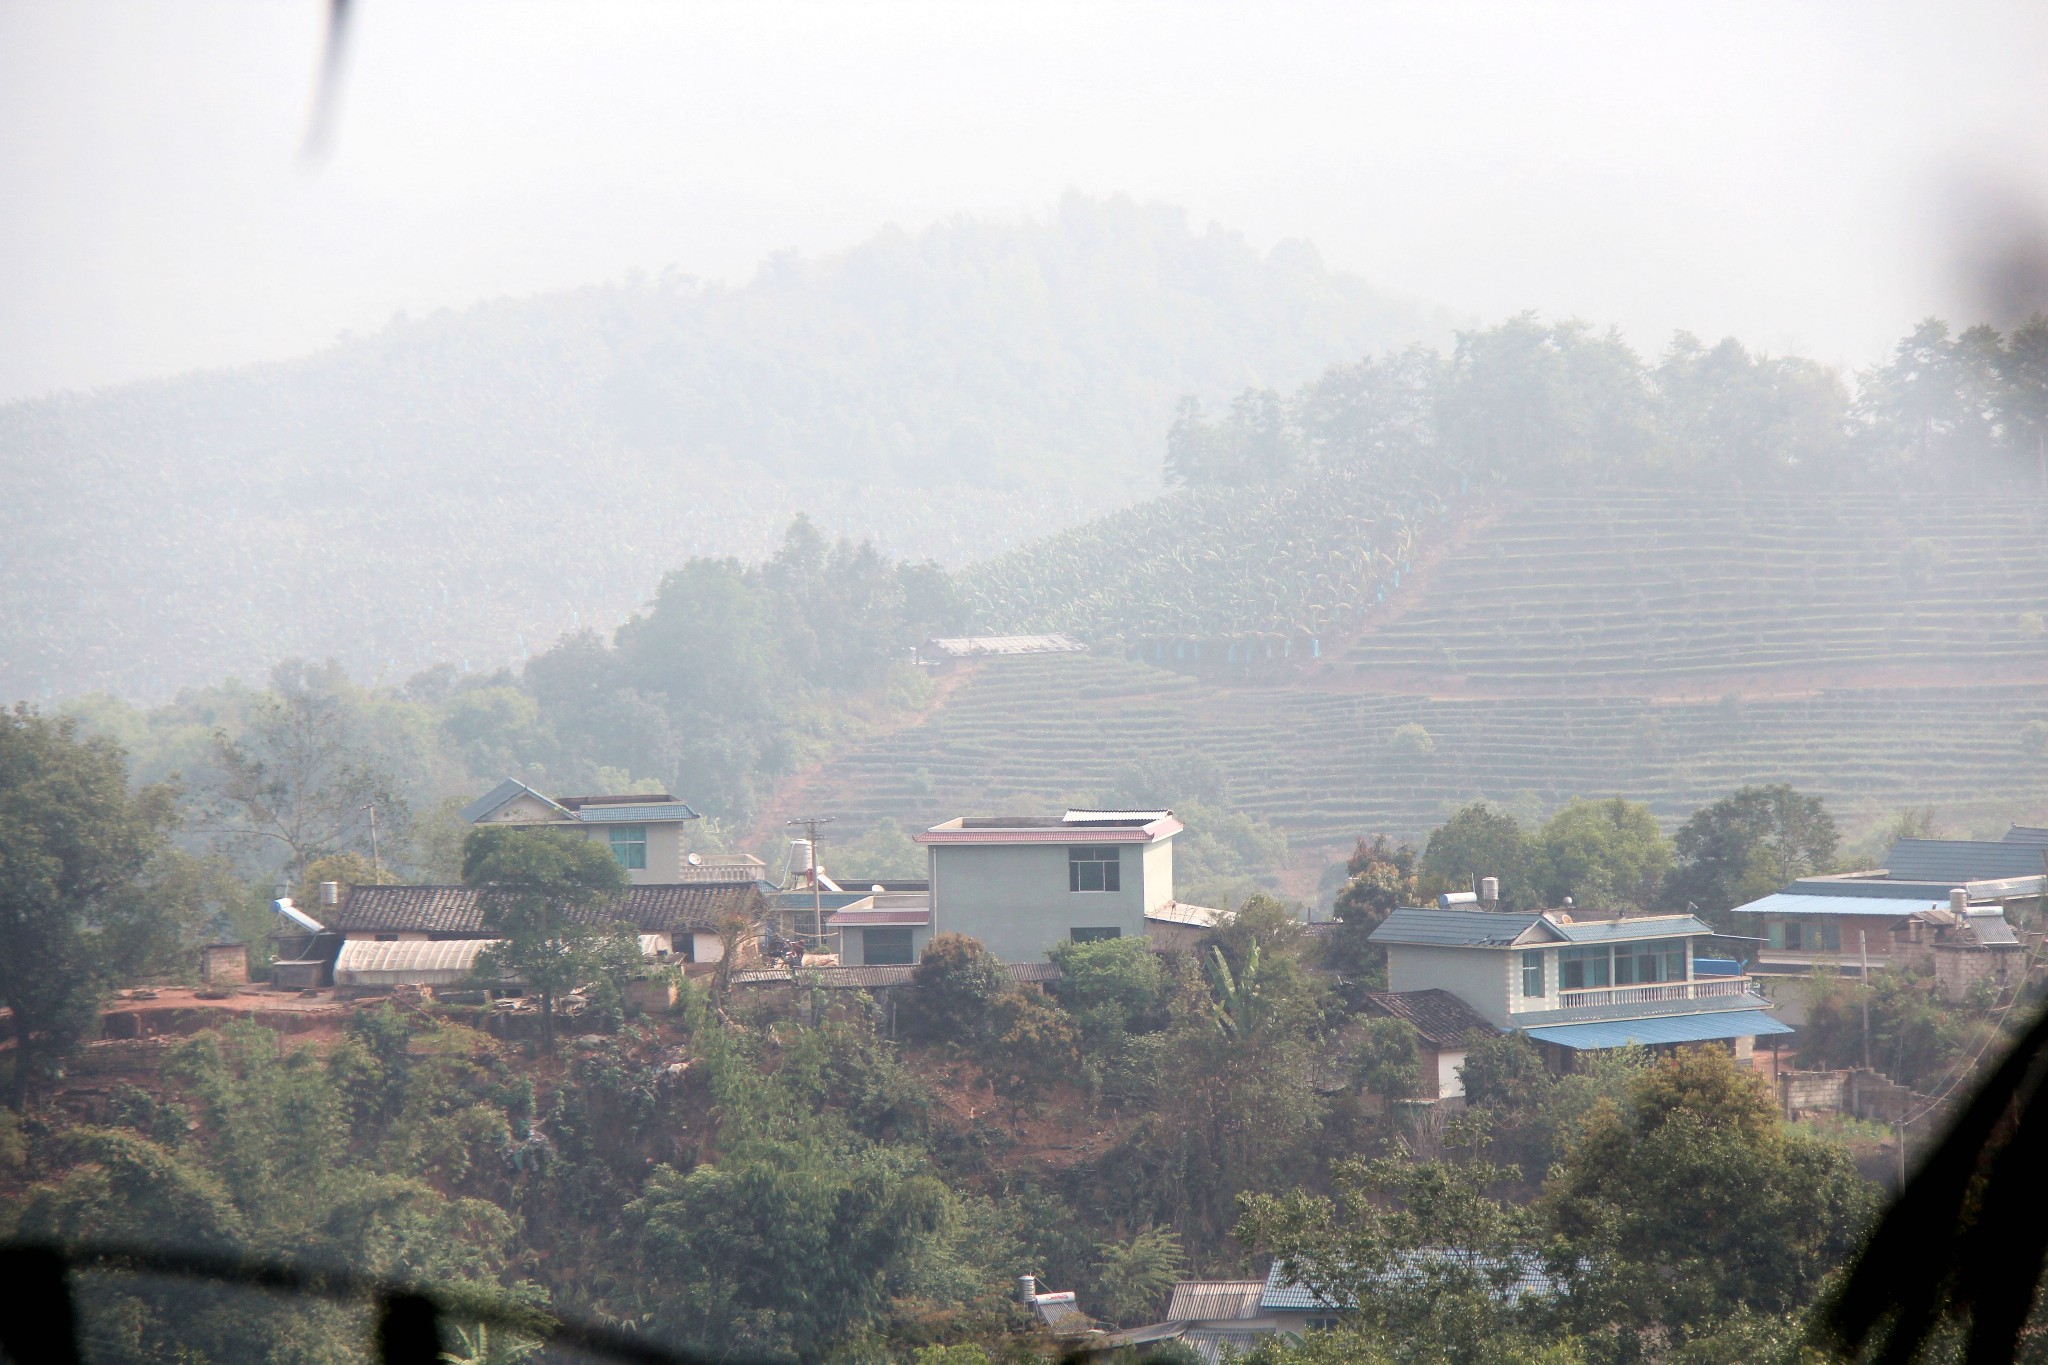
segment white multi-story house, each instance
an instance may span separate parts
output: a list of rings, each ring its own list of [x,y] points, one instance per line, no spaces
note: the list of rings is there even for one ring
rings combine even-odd
[[[1756,1037],[1793,1032],[1766,1012],[1770,1003],[1736,962],[1695,952],[1712,928],[1690,914],[1591,918],[1565,911],[1513,913],[1474,908],[1395,909],[1370,937],[1387,952],[1389,985],[1392,993],[1447,991],[1499,1030],[1517,1030],[1564,1054],[1636,1044],[1655,1046],[1725,1040],[1740,1058],[1749,1057]]]
[[[1179,946],[1219,922],[1220,912],[1175,901],[1172,840],[1184,828],[1170,811],[1076,810],[1053,816],[970,816],[953,819],[914,836],[928,851],[931,934],[960,933],[977,939],[1006,963],[1036,962],[1060,942],[1152,935],[1157,946]]]

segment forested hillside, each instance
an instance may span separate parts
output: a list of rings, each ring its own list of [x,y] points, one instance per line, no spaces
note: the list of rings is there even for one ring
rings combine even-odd
[[[7,405],[0,426],[0,697],[50,698],[99,688],[149,700],[232,673],[254,679],[284,657],[335,658],[357,676],[396,679],[438,662],[483,671],[543,650],[566,630],[617,625],[664,573],[694,554],[763,556],[796,509],[894,552],[959,564],[1156,491],[1160,439],[1180,398],[1304,380],[1333,361],[1438,333],[1442,322],[1327,269],[1299,243],[1261,254],[1223,230],[1194,231],[1177,210],[1071,197],[1047,221],[1005,225],[955,219],[915,235],[892,229],[839,256],[809,261],[778,255],[736,288],[662,276],[394,321],[304,360]]]

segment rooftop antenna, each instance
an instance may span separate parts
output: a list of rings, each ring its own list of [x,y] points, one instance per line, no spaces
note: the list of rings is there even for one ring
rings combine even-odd
[[[814,938],[822,949],[824,938],[822,931],[822,910],[820,890],[820,870],[818,852],[818,826],[834,821],[836,817],[828,814],[799,817],[785,821],[786,826],[801,825],[805,827],[808,845],[809,879],[813,895],[814,925]]]

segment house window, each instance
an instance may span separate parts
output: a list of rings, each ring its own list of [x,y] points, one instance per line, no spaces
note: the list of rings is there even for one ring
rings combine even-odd
[[[1559,950],[1561,989],[1569,990],[1607,987],[1610,983],[1609,949],[1605,946],[1564,948]]]
[[[1544,953],[1540,951],[1526,951],[1521,954],[1521,992],[1524,997],[1541,998],[1545,993]]]
[[[1820,953],[1834,953],[1840,950],[1840,925],[1831,921],[1809,923],[1796,920],[1766,922],[1766,941],[1769,948],[1793,952]]]
[[[1682,939],[1666,939],[1619,945],[1614,950],[1614,981],[1619,985],[1681,981],[1686,979],[1686,941]]]
[[[1098,927],[1088,928],[1078,927],[1070,929],[1070,940],[1076,943],[1082,943],[1121,938],[1121,929],[1117,927]]]
[[[876,966],[887,965],[908,965],[914,962],[912,951],[912,929],[908,927],[871,927],[863,930],[862,943],[862,965]]]
[[[1082,847],[1069,849],[1070,892],[1092,891],[1120,892],[1120,848]]]
[[[646,866],[646,826],[614,826],[608,831],[611,851],[621,866],[628,870],[644,870]]]
[[[1306,1318],[1305,1329],[1311,1331],[1335,1331],[1341,1326],[1341,1318],[1328,1316]]]

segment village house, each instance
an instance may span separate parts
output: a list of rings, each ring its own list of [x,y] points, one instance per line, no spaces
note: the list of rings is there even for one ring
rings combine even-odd
[[[551,798],[514,779],[508,779],[461,810],[460,817],[466,823],[482,827],[506,825],[571,829],[607,845],[635,885],[689,881],[684,872],[693,866],[683,847],[682,826],[701,817],[689,805],[666,793]],[[699,855],[694,866],[702,868],[706,861]]]
[[[1727,1042],[1739,1059],[1750,1057],[1756,1037],[1793,1031],[1765,1012],[1770,1004],[1736,962],[1696,953],[1695,946],[1713,934],[1711,927],[1689,914],[1592,918],[1565,910],[1513,913],[1461,905],[1450,908],[1397,908],[1369,937],[1386,951],[1391,995],[1404,997],[1423,992],[1446,992],[1495,1029],[1523,1031],[1565,1069],[1574,1053],[1639,1044],[1653,1047],[1713,1041]],[[1400,1008],[1383,1001],[1386,1013]]]
[[[1472,1043],[1501,1031],[1449,990],[1423,989],[1403,992],[1369,992],[1364,997],[1365,1011],[1372,1016],[1402,1019],[1415,1028],[1420,1078],[1418,1098],[1429,1100],[1459,1099],[1465,1095],[1462,1067]]]
[[[931,934],[958,933],[978,939],[1003,962],[1037,961],[1059,943],[1159,934],[1177,944],[1219,922],[1219,911],[1179,904],[1174,897],[1172,840],[1184,828],[1169,810],[1114,811],[1074,809],[1057,816],[964,816],[939,824],[914,837],[928,852]]]
[[[1908,839],[1895,842],[1882,869],[1804,878],[1729,911],[1740,933],[1756,942],[1754,970],[1764,976],[1805,976],[1822,967],[1854,976],[1895,967],[1932,971],[1943,996],[1959,1000],[1980,982],[2009,986],[2023,969],[2024,953],[2014,925],[2039,922],[2048,831],[2015,826],[2001,841]]]

